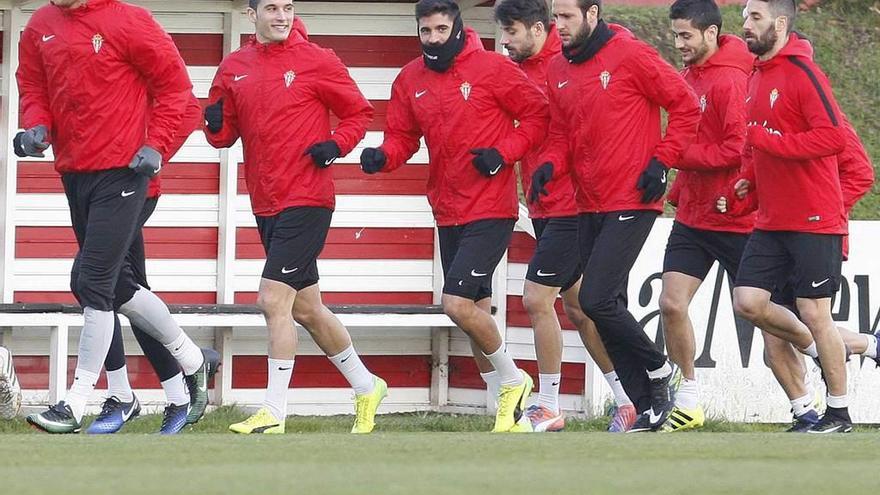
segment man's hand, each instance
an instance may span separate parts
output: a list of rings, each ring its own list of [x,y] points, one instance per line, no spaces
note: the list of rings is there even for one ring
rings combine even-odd
[[[640,176],[637,183],[637,189],[643,191],[641,203],[650,203],[660,200],[666,191],[668,167],[656,158],[652,158],[643,172]]]
[[[490,177],[494,176],[500,172],[504,165],[504,160],[498,151],[494,148],[479,148],[470,150],[471,154],[475,155],[471,162],[483,177]]]
[[[38,125],[16,134],[13,141],[14,151],[17,156],[22,157],[30,157],[45,158],[43,151],[49,147],[49,143],[46,141],[48,133],[47,127],[43,125]]]
[[[540,195],[547,196],[549,193],[546,188],[546,184],[552,180],[553,176],[553,166],[551,162],[545,162],[534,171],[528,196],[528,201],[531,203],[538,201]]]
[[[337,144],[332,140],[327,140],[313,145],[306,150],[305,154],[310,155],[316,166],[320,168],[328,168],[339,156],[341,151]]]
[[[361,167],[364,173],[369,174],[375,174],[384,168],[386,161],[386,157],[383,151],[379,148],[366,148],[361,152],[360,161]]]
[[[219,133],[223,126],[223,99],[221,98],[215,103],[206,107],[204,113],[204,117],[207,128],[213,134]]]
[[[135,155],[129,165],[129,168],[133,169],[136,173],[152,178],[160,172],[162,163],[162,158],[160,153],[150,146],[144,145],[140,149]]]

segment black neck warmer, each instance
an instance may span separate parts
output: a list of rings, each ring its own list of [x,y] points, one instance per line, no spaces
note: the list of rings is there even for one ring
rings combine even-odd
[[[615,34],[608,26],[604,20],[600,19],[596,27],[591,34],[585,41],[562,48],[563,55],[572,63],[578,64],[586,61],[593,57]]]
[[[429,69],[438,72],[445,72],[452,64],[456,56],[463,50],[467,35],[464,29],[463,22],[459,14],[453,22],[452,32],[447,41],[438,46],[431,46],[422,44],[423,58],[424,62]]]

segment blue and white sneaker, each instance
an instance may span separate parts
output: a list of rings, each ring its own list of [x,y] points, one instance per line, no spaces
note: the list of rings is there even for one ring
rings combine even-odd
[[[133,401],[126,403],[122,402],[114,396],[108,397],[103,404],[101,413],[97,417],[92,423],[87,430],[87,434],[110,434],[118,432],[124,424],[138,416],[141,410],[140,404],[136,396],[133,395]]]
[[[791,427],[785,431],[795,433],[806,433],[812,429],[815,425],[819,423],[820,418],[816,410],[811,409],[802,415],[795,417]]]
[[[189,404],[177,405],[170,404],[164,409],[162,425],[159,433],[163,435],[173,435],[179,433],[187,424],[187,419]]]

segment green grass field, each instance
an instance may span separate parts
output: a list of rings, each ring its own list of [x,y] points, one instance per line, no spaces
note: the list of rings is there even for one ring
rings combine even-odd
[[[352,417],[295,417],[288,420],[286,436],[247,437],[224,433],[227,425],[245,416],[232,408],[210,413],[199,425],[182,435],[166,438],[151,434],[160,425],[158,416],[140,417],[115,436],[96,437],[82,435],[50,436],[30,430],[23,421],[0,423],[0,493],[21,495],[54,493],[101,494],[225,493],[382,494],[640,493],[663,494],[755,493],[828,494],[845,488],[850,493],[866,493],[876,486],[874,451],[880,438],[874,429],[864,428],[853,434],[821,437],[780,433],[784,426],[733,424],[713,421],[703,433],[613,435],[601,432],[606,420],[569,421],[567,431],[559,434],[497,435],[485,432],[492,426],[490,417],[431,414],[400,414],[380,417],[376,433],[363,437],[347,435]]]

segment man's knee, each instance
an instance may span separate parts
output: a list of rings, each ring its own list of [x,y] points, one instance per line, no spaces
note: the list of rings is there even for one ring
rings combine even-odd
[[[301,304],[295,304],[292,313],[294,320],[307,329],[315,327],[325,315],[325,306],[322,304],[311,304],[307,305]]]
[[[526,285],[522,300],[524,308],[531,317],[542,314],[554,312],[555,295],[541,291]]]
[[[256,304],[266,318],[274,318],[285,317],[291,314],[292,306],[292,300],[288,292],[278,287],[261,287],[257,299]]]
[[[114,298],[109,289],[107,290],[101,290],[104,286],[83,272],[79,272],[72,275],[70,287],[72,292],[79,303],[83,307],[90,307],[102,311],[113,311],[114,307]]]
[[[593,290],[582,290],[579,295],[579,302],[583,313],[589,318],[595,321],[607,317],[614,315],[617,311],[618,302],[616,297]]]
[[[441,301],[444,313],[454,320],[466,318],[472,314],[477,308],[475,302],[469,299],[448,294],[443,294]]]
[[[769,295],[762,291],[756,289],[742,288],[735,288],[734,293],[733,306],[736,314],[754,323],[760,322],[764,320],[769,309],[770,300]]]
[[[579,303],[573,303],[567,299],[563,298],[563,308],[567,317],[577,329],[584,328],[584,325],[588,324],[590,320],[583,311]]]
[[[815,300],[809,299],[803,299],[798,301],[797,306],[799,319],[813,332],[817,329],[823,329],[834,326],[833,320],[829,308],[825,308]]]

